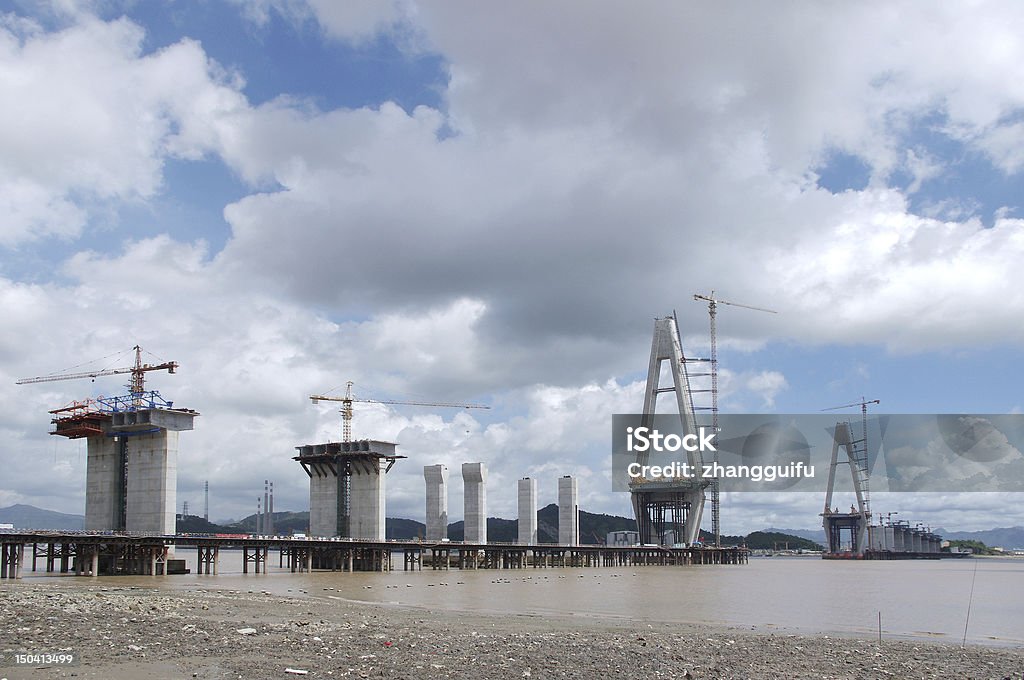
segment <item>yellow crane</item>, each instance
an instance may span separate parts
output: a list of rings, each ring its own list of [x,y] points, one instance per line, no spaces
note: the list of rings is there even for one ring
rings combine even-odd
[[[135,406],[139,405],[145,392],[145,373],[150,371],[167,370],[172,375],[179,366],[177,362],[171,361],[153,365],[142,363],[142,348],[137,345],[132,348],[135,353],[134,366],[73,373],[59,373],[16,380],[17,385],[87,378],[95,379],[96,377],[131,373],[129,388],[132,401]]]
[[[491,409],[487,405],[459,403],[416,401],[386,400],[355,398],[352,393],[353,382],[349,380],[346,384],[346,394],[340,397],[323,395],[310,395],[310,400],[315,404],[324,401],[341,402],[340,412],[343,420],[343,442],[352,442],[352,428],[351,424],[354,416],[353,403],[369,403],[389,405],[407,405],[435,407],[475,409]]]
[[[142,348],[137,345],[132,348],[135,353],[134,366],[79,372],[64,372],[16,380],[17,385],[89,378],[122,374],[131,374],[129,386],[130,394],[126,397],[121,396],[73,401],[67,406],[49,411],[54,417],[52,421],[56,428],[51,432],[71,439],[102,434],[101,423],[113,411],[136,410],[159,401],[162,405],[171,406],[156,392],[149,393],[148,399],[145,389],[145,373],[163,369],[173,374],[179,365],[173,361],[151,365],[142,362]]]

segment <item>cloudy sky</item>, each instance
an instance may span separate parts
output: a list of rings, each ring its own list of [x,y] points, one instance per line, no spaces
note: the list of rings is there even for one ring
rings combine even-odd
[[[889,413],[1011,413],[1023,408],[1024,216],[1020,204],[1024,158],[1024,6],[1012,2],[939,4],[547,3],[257,1],[253,2],[54,2],[0,2],[0,400],[0,506],[21,502],[78,514],[84,509],[85,443],[48,436],[49,410],[75,399],[124,391],[121,377],[15,386],[20,377],[129,365],[132,345],[182,365],[177,375],[149,373],[149,386],[202,415],[181,440],[178,497],[201,509],[203,480],[211,482],[211,520],[251,514],[266,477],[277,483],[276,509],[308,509],[307,477],[291,458],[297,445],[341,438],[337,411],[307,399],[353,382],[360,398],[487,403],[491,411],[360,405],[354,423],[355,436],[397,440],[406,456],[389,475],[389,516],[423,517],[422,465],[486,461],[492,515],[513,517],[515,479],[537,476],[542,505],[555,500],[557,475],[578,475],[583,509],[628,515],[628,496],[610,492],[610,415],[640,410],[653,318],[677,311],[687,354],[708,355],[707,308],[691,298],[697,291],[777,310],[776,315],[723,306],[718,314],[723,411],[806,413],[868,397]],[[887,498],[887,506],[954,530],[1024,523],[1024,506],[990,494]],[[736,534],[765,526],[814,527],[820,498],[727,496],[722,531]],[[461,517],[461,480],[453,473],[451,515]]]

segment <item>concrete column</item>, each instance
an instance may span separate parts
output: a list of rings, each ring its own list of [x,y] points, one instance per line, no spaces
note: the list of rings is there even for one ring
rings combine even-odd
[[[332,465],[317,465],[311,467],[310,488],[310,536],[333,538],[339,536],[338,517],[338,479],[332,471]]]
[[[882,551],[884,548],[884,527],[880,525],[876,526],[872,525],[868,527],[869,547],[872,551]]]
[[[576,546],[579,542],[578,503],[578,491],[577,480],[570,476],[564,476],[558,480],[559,537],[559,544],[566,546]]]
[[[351,479],[351,506],[350,533],[352,538],[380,541],[384,541],[386,537],[385,514],[385,486],[386,474],[376,466],[354,469]]]
[[[120,513],[119,507],[122,470],[119,463],[118,447],[120,443],[113,437],[93,436],[87,438],[86,502],[85,523],[84,528],[88,531],[110,531],[119,529],[118,525]]]
[[[129,437],[127,453],[127,480],[126,531],[153,533],[161,535],[173,535],[176,531],[176,487],[179,432],[160,428],[157,432]]]
[[[464,484],[464,541],[471,543],[487,543],[486,485],[486,466],[482,463],[463,463],[462,468],[462,473]]]
[[[448,467],[439,464],[430,466],[424,466],[424,475],[426,486],[426,530],[425,541],[440,541],[448,537],[448,500],[447,495]]]
[[[537,487],[535,479],[523,478],[518,481],[518,543],[522,545],[536,545],[538,532],[537,521]]]

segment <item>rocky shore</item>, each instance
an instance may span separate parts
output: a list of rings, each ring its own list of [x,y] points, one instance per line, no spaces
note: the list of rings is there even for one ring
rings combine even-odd
[[[8,582],[0,586],[0,680],[22,678],[97,678],[158,680],[184,678],[476,678],[480,679],[549,678],[1019,678],[1024,677],[1024,649],[933,643],[759,633],[723,628],[516,616],[502,617],[370,605],[323,597],[279,597],[267,593],[231,590],[173,591],[75,581],[63,583]],[[15,667],[9,664],[14,651],[56,652],[72,649],[80,661],[77,666]]]

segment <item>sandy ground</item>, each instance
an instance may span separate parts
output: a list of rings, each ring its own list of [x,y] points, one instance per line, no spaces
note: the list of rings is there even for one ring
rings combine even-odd
[[[181,592],[70,580],[58,583],[6,582],[0,588],[0,678],[96,678],[157,680],[182,678],[513,678],[1024,678],[1024,649],[917,642],[757,633],[733,629],[564,618],[504,617],[375,606],[322,597],[287,598],[251,591],[211,591]],[[81,661],[76,667],[14,667],[9,664],[13,651],[55,652],[71,648]]]

